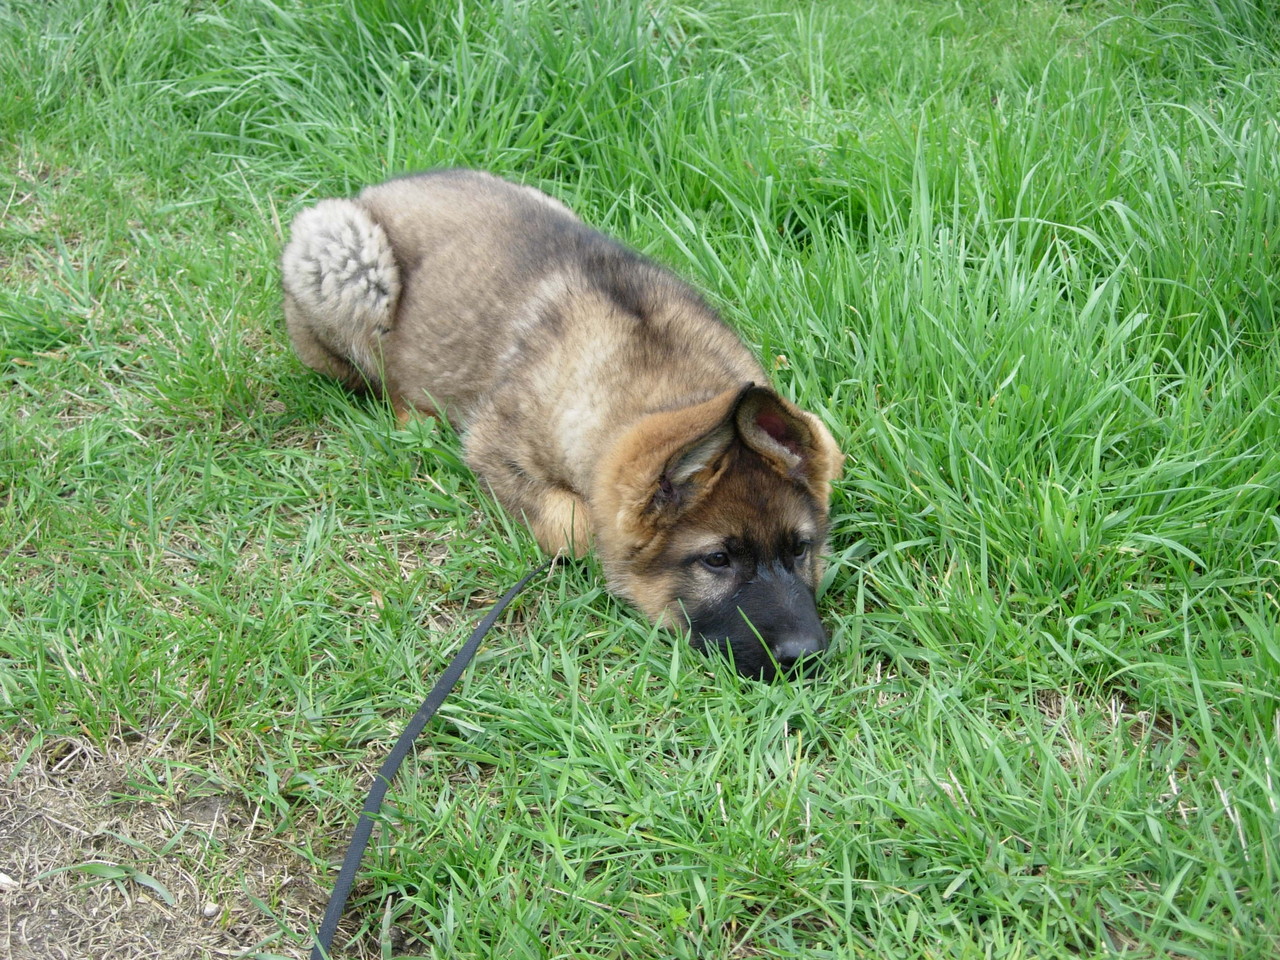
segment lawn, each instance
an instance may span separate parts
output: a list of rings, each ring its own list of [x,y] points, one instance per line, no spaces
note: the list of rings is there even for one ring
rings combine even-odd
[[[595,563],[553,570],[505,617],[393,786],[340,936],[336,957],[1273,958],[1280,954],[1280,21],[1269,0],[1002,0],[442,2],[15,2],[0,5],[0,956],[19,958],[304,957],[373,769],[485,606],[541,558],[531,536],[497,508],[461,462],[456,435],[428,421],[401,428],[388,408],[325,383],[293,358],[283,327],[278,262],[290,217],[305,204],[411,169],[479,166],[539,187],[696,283],[765,361],[782,392],[823,416],[849,458],[837,490],[821,608],[835,642],[820,678],[769,685],[742,680],[606,594]]]

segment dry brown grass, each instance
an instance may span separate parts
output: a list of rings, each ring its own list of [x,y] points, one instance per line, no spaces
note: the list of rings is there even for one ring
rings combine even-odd
[[[287,833],[273,836],[278,825],[263,808],[249,805],[242,796],[219,789],[205,758],[163,743],[113,742],[103,749],[81,740],[60,739],[40,745],[24,763],[16,760],[28,745],[11,733],[3,741],[4,762],[0,772],[0,955],[17,960],[147,960],[251,956],[305,957],[310,946],[305,932],[320,919],[328,889],[321,890],[316,871],[289,845]],[[344,951],[348,957],[364,956],[355,944]]]

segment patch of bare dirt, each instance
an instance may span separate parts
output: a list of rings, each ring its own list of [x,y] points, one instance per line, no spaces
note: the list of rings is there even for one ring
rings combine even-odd
[[[214,771],[205,771],[202,759],[165,744],[119,743],[104,751],[84,741],[64,739],[41,745],[22,763],[23,744],[0,733],[0,901],[0,956],[20,960],[137,960],[237,957],[306,957],[310,944],[305,933],[321,917],[328,891],[317,886],[316,871],[280,838],[275,818],[224,787]],[[358,958],[364,951],[344,947],[343,956]]]

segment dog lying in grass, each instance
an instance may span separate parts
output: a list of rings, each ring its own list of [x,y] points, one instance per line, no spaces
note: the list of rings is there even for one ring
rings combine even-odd
[[[668,271],[581,222],[566,206],[537,190],[476,171],[445,170],[398,178],[366,189],[353,199],[324,199],[296,215],[282,262],[286,322],[296,352],[307,365],[358,390],[371,390],[391,401],[400,416],[443,415],[460,430],[467,462],[509,512],[524,519],[545,551],[578,555],[594,547],[611,588],[656,622],[690,631],[695,647],[725,651],[742,674],[766,680],[814,659],[828,643],[814,603],[833,482],[844,460],[825,425],[777,394],[752,354],[692,288]]]

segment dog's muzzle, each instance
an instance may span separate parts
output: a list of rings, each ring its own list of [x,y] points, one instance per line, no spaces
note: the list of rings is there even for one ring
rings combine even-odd
[[[771,680],[782,674],[793,676],[811,674],[817,670],[820,656],[828,646],[827,633],[818,616],[814,593],[804,581],[779,564],[765,568],[743,585],[726,601],[701,607],[689,615],[695,646],[701,649],[717,649],[730,656],[739,674],[762,680]]]

